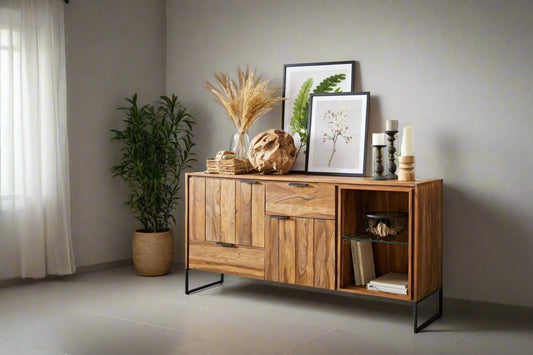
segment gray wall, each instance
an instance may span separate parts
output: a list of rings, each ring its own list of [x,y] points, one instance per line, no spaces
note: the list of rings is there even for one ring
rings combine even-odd
[[[127,209],[122,205],[126,195],[123,184],[117,179],[112,179],[108,169],[119,160],[117,143],[110,143],[110,129],[119,128],[123,115],[115,109],[126,104],[124,97],[131,97],[136,91],[144,104],[165,93],[165,50],[166,30],[165,1],[123,0],[93,0],[88,1],[71,1],[65,8],[66,52],[67,70],[71,196],[72,234],[76,264],[80,266],[91,265],[131,258],[131,241],[133,222]]]
[[[357,60],[357,90],[368,90],[372,93],[370,131],[383,131],[385,119],[398,119],[401,125],[414,124],[417,177],[439,177],[444,179],[444,274],[445,296],[510,304],[533,306],[533,207],[533,189],[529,183],[533,168],[526,156],[528,137],[533,127],[533,2],[507,1],[413,1],[235,0],[219,1],[197,0],[168,0],[167,5],[167,93],[176,92],[198,120],[196,132],[198,169],[205,168],[205,158],[226,147],[233,129],[222,110],[202,87],[203,81],[212,80],[215,70],[234,74],[238,65],[256,65],[261,73],[280,87],[283,79],[283,64],[316,61]],[[277,108],[253,126],[251,136],[267,128],[280,127],[281,110]],[[183,260],[183,222],[178,229],[179,260]],[[183,205],[177,213],[177,219],[182,221]],[[86,126],[92,131],[106,127]],[[99,159],[110,159],[102,152]]]

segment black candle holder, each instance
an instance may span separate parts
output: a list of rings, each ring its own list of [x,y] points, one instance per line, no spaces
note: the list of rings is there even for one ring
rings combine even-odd
[[[384,175],[383,177],[384,167],[382,161],[383,156],[382,151],[385,146],[386,145],[372,145],[373,149],[374,157],[373,171],[372,178],[374,180],[387,180],[387,179]]]
[[[388,173],[386,176],[387,179],[398,179],[398,175],[396,173],[397,169],[396,160],[396,148],[394,143],[396,139],[397,130],[392,131],[385,131],[387,138],[389,144],[387,148],[388,152]]]

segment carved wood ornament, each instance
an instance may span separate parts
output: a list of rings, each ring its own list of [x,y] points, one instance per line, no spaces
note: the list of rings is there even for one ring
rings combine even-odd
[[[271,129],[258,134],[252,141],[249,150],[249,160],[253,167],[259,172],[267,174],[270,173],[287,174],[295,163],[297,155],[297,151],[292,136],[283,130]]]

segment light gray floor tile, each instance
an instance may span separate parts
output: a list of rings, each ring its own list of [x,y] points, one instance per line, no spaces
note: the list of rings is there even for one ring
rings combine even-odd
[[[503,330],[499,331],[478,331],[469,335],[442,353],[448,355],[500,355],[504,354],[523,355],[529,355],[533,354],[533,332],[529,330]]]
[[[63,355],[58,352],[54,352],[27,344],[12,340],[0,337],[0,354],[5,355]]]
[[[37,327],[28,329],[11,335],[13,339],[36,346],[71,355],[136,354],[172,354],[177,347],[184,346],[199,346],[205,338],[188,334],[188,335],[169,329],[147,325],[138,322],[134,322],[87,313],[78,314],[59,318],[50,323],[44,323]]]
[[[533,313],[507,307],[489,307],[475,302],[472,307],[457,306],[445,307],[444,317],[428,327],[425,332],[415,335],[412,329],[412,310],[409,303],[382,302],[376,299],[330,292],[317,292],[310,289],[290,287],[227,275],[224,284],[193,295],[184,295],[185,272],[182,267],[175,268],[169,276],[153,278],[136,276],[132,266],[115,269],[78,275],[0,289],[0,354],[114,354],[181,354],[247,354],[418,354],[530,354],[533,342]],[[218,280],[218,274],[191,271],[191,287]],[[427,304],[420,309],[424,316],[431,314],[435,305]],[[424,314],[425,306],[432,306],[429,312]]]

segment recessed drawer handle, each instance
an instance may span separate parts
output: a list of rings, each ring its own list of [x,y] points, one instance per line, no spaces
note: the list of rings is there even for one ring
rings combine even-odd
[[[291,186],[300,187],[306,187],[309,185],[306,183],[290,183],[287,185]]]
[[[221,242],[216,242],[216,245],[224,247],[235,247],[235,244],[231,243]]]
[[[257,182],[259,181],[252,180],[240,180],[240,183],[253,184],[259,183]]]
[[[285,220],[289,219],[289,216],[276,215],[272,215],[269,217],[277,219]]]

